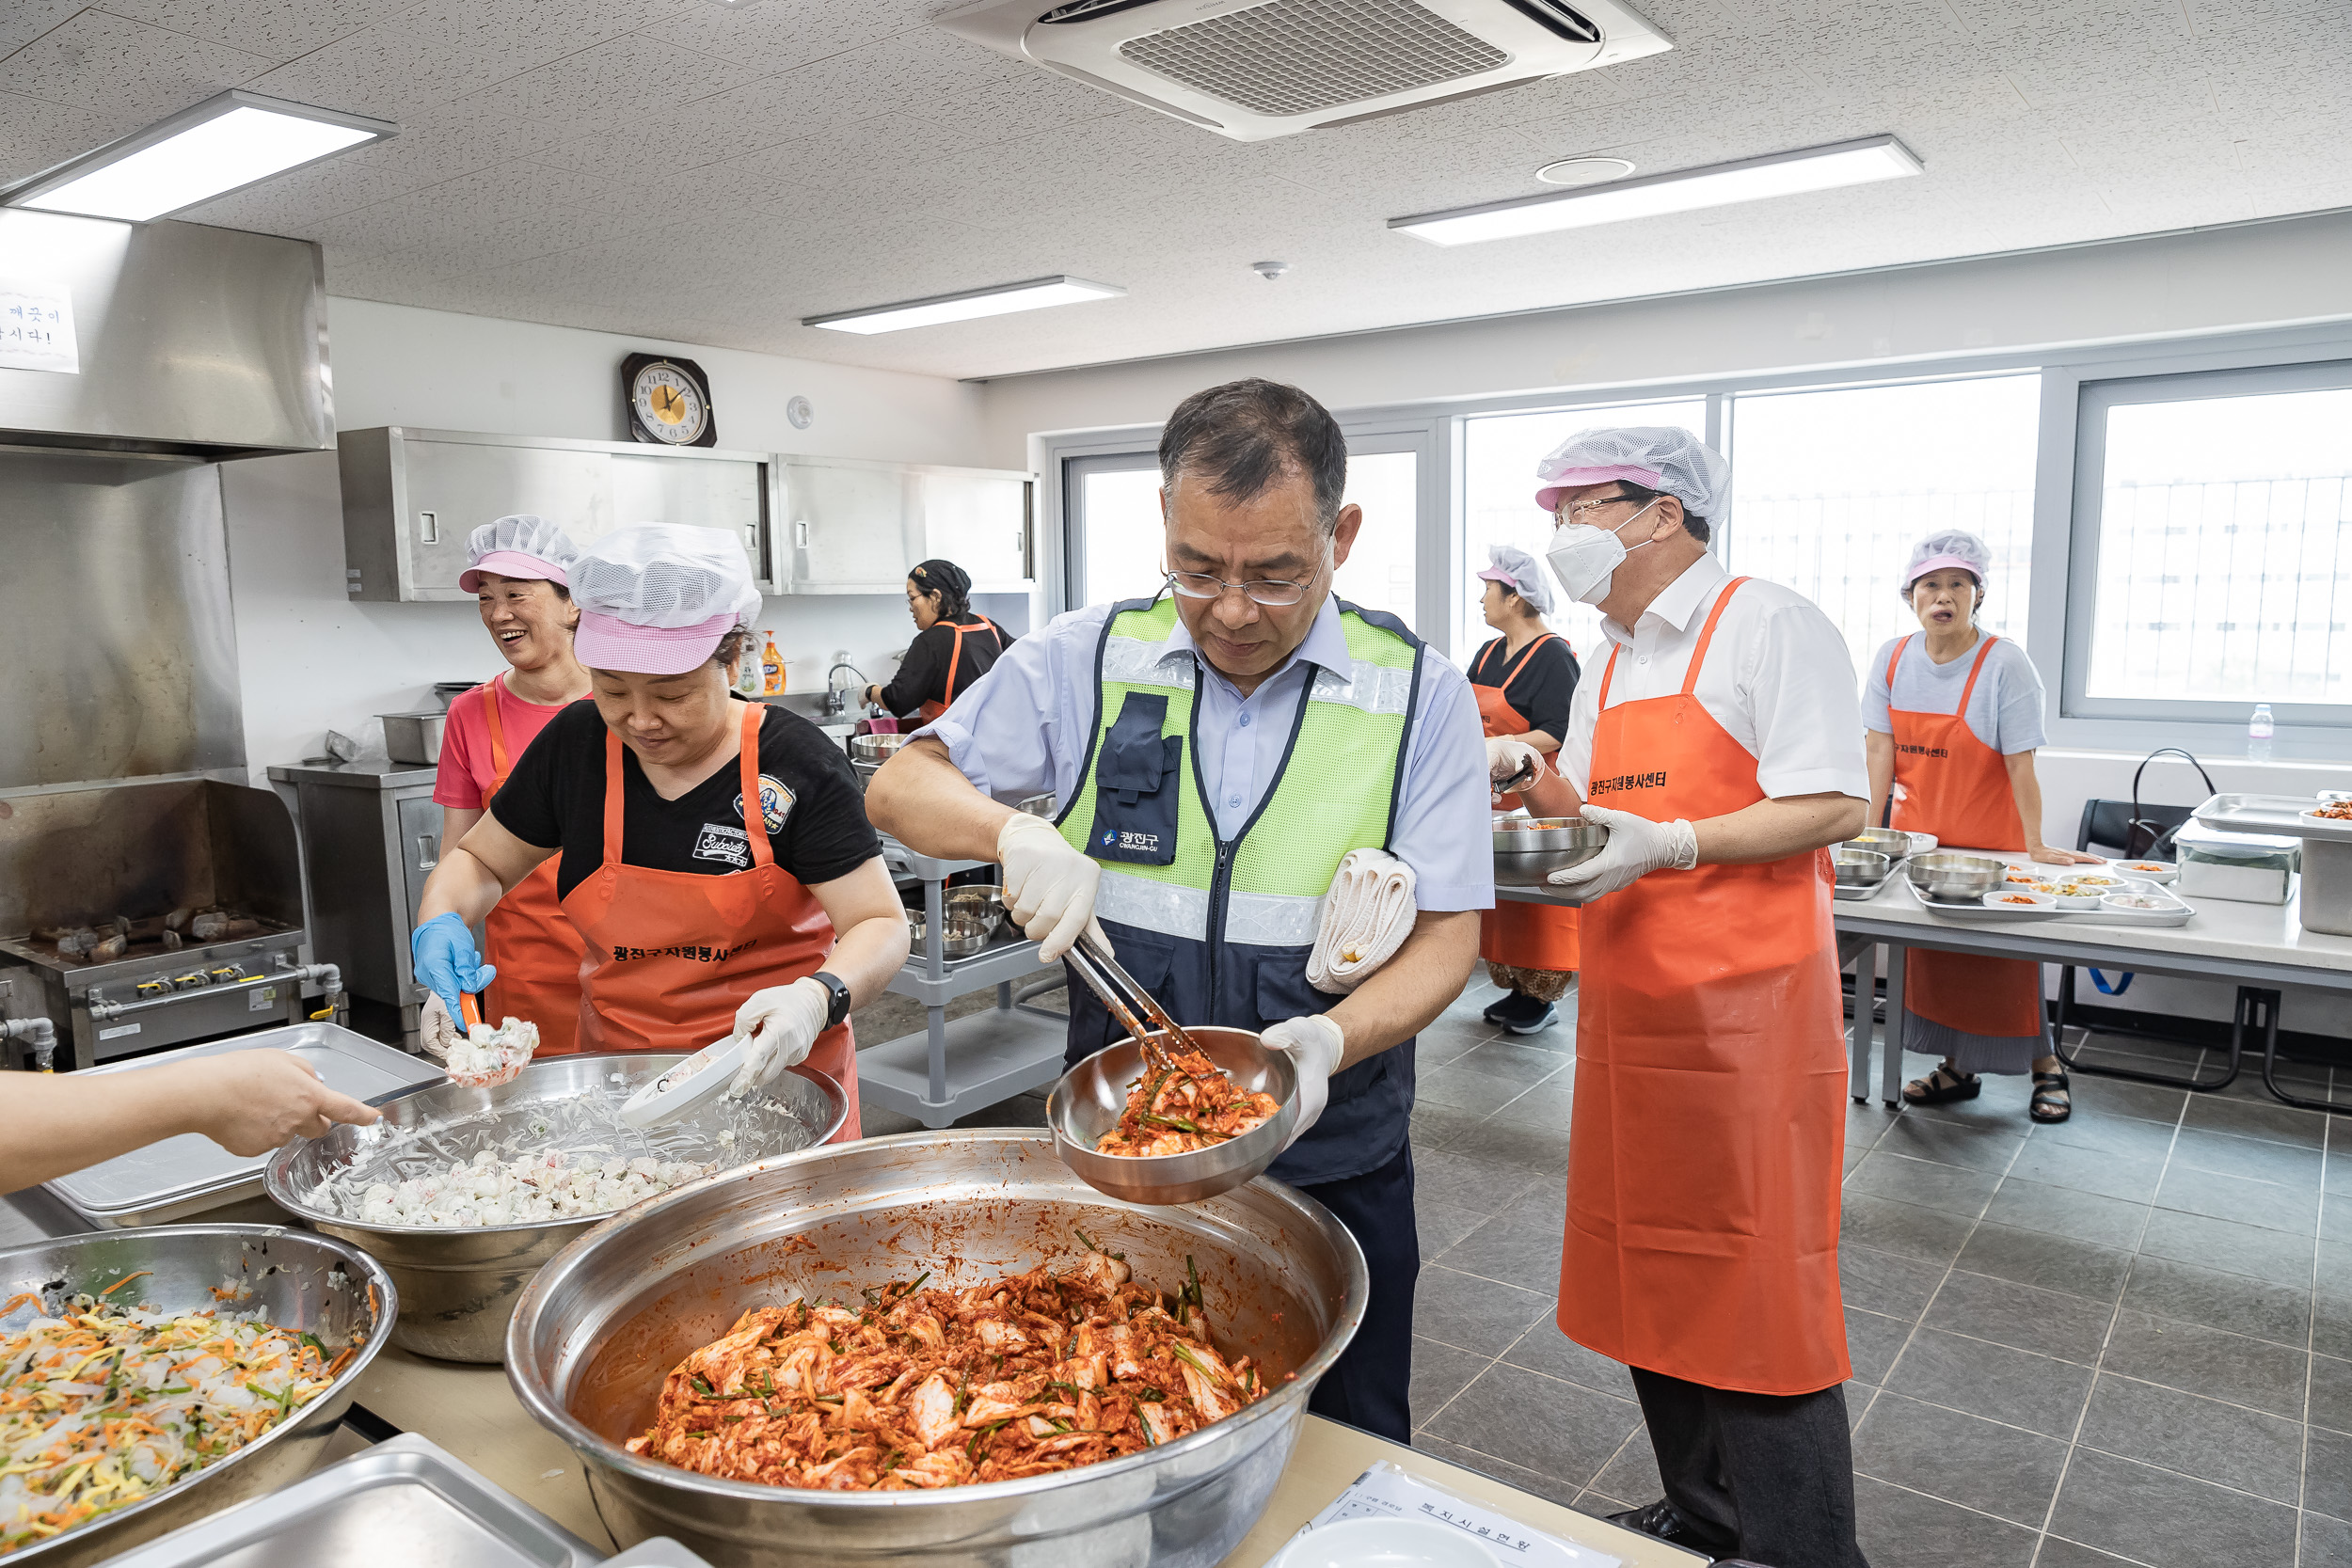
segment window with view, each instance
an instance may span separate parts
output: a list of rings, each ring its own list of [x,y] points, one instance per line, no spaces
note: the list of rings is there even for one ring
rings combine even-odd
[[[2106,405],[2095,516],[2087,517],[2096,560],[2084,696],[2091,699],[2331,704],[2352,703],[2352,387],[2325,387],[2226,395],[2163,396],[2184,383],[2245,386],[2242,374],[2123,387],[2093,397]]]
[[[1900,575],[1916,542],[1931,532],[1957,528],[1979,535],[1990,549],[1992,569],[1979,623],[1989,630],[2024,641],[2027,614],[2040,376],[2015,376],[1847,389],[1743,395],[1734,399],[1732,420],[1733,503],[1721,549],[1731,571],[1782,582],[1813,599],[1843,631],[1859,675],[1879,646],[1918,626],[1900,595]]]

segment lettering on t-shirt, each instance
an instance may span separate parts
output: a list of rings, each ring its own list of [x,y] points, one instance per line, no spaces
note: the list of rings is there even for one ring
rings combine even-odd
[[[684,944],[660,948],[616,947],[611,950],[614,961],[628,961],[669,958],[708,963],[723,962],[755,945],[755,938],[729,946],[704,944]]]
[[[692,855],[698,859],[725,862],[740,869],[750,867],[753,860],[746,831],[740,828],[706,822],[700,827]]]
[[[1930,747],[1915,743],[1904,743],[1899,742],[1896,748],[1899,752],[1934,758],[1947,758],[1950,754],[1948,749],[1940,747]]]
[[[1625,774],[1592,780],[1587,799],[1608,793],[1643,789],[1666,787],[1667,770],[1662,769],[1650,772]]]

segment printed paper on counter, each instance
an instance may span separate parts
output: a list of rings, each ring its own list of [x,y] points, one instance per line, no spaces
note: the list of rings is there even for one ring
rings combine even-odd
[[[0,278],[0,367],[76,374],[79,369],[71,294],[65,286]]]
[[[1361,1518],[1412,1518],[1456,1528],[1485,1546],[1500,1562],[1528,1568],[1622,1568],[1622,1560],[1591,1547],[1576,1545],[1514,1520],[1488,1504],[1465,1498],[1416,1477],[1385,1461],[1374,1464],[1299,1533],[1342,1521]]]

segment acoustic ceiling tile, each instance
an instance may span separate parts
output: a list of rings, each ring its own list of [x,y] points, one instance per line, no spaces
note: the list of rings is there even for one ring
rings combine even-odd
[[[418,6],[420,0],[106,0],[107,11],[281,63]]]
[[[0,92],[0,184],[25,178],[112,140],[137,126],[126,123],[124,118]]]
[[[83,9],[82,0],[10,0],[9,4],[0,7],[0,57],[4,57],[70,20]]]
[[[0,90],[72,108],[130,119],[126,132],[201,101],[225,87],[244,85],[273,63],[256,55],[197,40],[100,11],[87,9],[0,60]]]
[[[706,142],[694,103],[754,79],[756,71],[746,63],[725,61],[633,32],[601,42],[499,83],[482,95],[486,103],[569,135],[635,135],[643,140],[650,162],[668,163],[673,150]]]

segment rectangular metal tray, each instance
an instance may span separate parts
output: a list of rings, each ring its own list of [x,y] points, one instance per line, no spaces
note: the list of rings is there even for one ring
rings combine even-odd
[[[2220,831],[2352,843],[2352,821],[2332,823],[2310,821],[2298,815],[2322,803],[2317,796],[2282,796],[2226,793],[2215,795],[2193,811],[2195,820]]]
[[[248,1200],[263,1201],[262,1174],[267,1155],[241,1159],[202,1134],[175,1136],[43,1184],[44,1188],[94,1228],[113,1228],[165,1224]],[[412,1055],[330,1022],[312,1022],[246,1034],[82,1070],[84,1075],[105,1074],[259,1049],[288,1050],[309,1062],[331,1088],[364,1101],[444,1078],[443,1069],[430,1059]]]
[[[405,1433],[317,1472],[279,1492],[243,1503],[111,1560],[106,1568],[342,1568],[368,1563],[432,1564],[434,1568],[595,1568],[606,1555],[510,1495],[425,1438]]]

